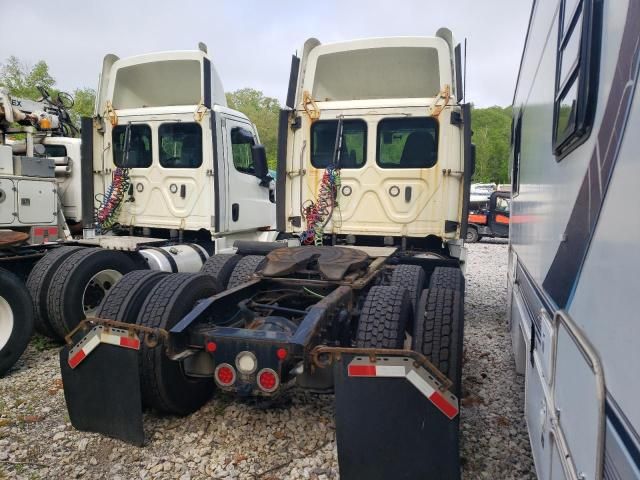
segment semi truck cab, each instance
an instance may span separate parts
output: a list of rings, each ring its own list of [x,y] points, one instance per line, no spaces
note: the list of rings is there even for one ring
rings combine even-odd
[[[93,134],[94,188],[100,192],[108,192],[114,172],[127,170],[128,197],[119,212],[119,223],[125,227],[174,230],[195,232],[206,231],[215,236],[273,228],[275,221],[274,199],[267,176],[264,156],[256,128],[244,114],[228,108],[221,80],[205,50],[156,53],[121,59],[109,54],[105,58],[96,105]]]
[[[280,133],[278,229],[299,235],[309,243],[325,235],[339,242],[385,245],[424,245],[427,238],[437,238],[452,245],[460,245],[461,232],[466,226],[464,211],[468,192],[467,177],[472,173],[470,148],[465,149],[465,142],[470,142],[468,114],[463,112],[461,82],[453,68],[456,55],[451,31],[440,29],[435,37],[375,38],[323,45],[313,37],[305,42],[301,57],[293,59],[287,109],[282,112]],[[327,204],[325,192],[327,188],[336,190],[336,205]],[[333,153],[340,123],[342,140],[338,156]],[[469,150],[469,158],[465,159],[465,150]]]

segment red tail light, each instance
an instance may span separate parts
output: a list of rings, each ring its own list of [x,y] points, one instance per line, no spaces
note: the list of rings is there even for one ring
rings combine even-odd
[[[273,370],[268,368],[264,368],[258,372],[257,377],[258,387],[259,385],[260,389],[268,393],[275,391],[279,386],[280,381],[277,373]]]
[[[230,365],[226,363],[222,363],[216,367],[214,376],[217,383],[222,386],[230,386],[234,384],[236,379],[236,373],[234,368]]]

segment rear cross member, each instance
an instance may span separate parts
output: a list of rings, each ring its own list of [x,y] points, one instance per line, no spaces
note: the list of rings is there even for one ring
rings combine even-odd
[[[422,393],[446,416],[450,419],[455,418],[459,412],[458,400],[456,396],[442,388],[442,384],[431,375],[424,368],[416,367],[413,359],[406,357],[393,357],[377,356],[375,363],[365,357],[356,357],[348,364],[348,377],[388,377],[405,378]]]

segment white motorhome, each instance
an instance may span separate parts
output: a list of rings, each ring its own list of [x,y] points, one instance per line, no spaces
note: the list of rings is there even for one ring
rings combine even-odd
[[[509,321],[518,371],[526,376],[525,411],[537,474],[540,479],[640,479],[640,377],[638,373],[640,326],[640,283],[638,279],[640,227],[637,190],[640,173],[639,151],[640,105],[636,90],[640,65],[640,0],[537,0],[533,6],[513,104],[512,189],[508,284],[509,298]]]

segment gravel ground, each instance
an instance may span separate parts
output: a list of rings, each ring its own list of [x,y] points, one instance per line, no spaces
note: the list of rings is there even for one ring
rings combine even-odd
[[[10,375],[0,380],[0,478],[42,479],[46,478],[179,479],[213,478],[277,480],[284,479],[307,479],[324,480],[338,478],[332,397],[293,393],[278,406],[266,409],[218,395],[203,408],[186,419],[145,414],[146,433],[151,440],[146,448],[137,448],[98,435],[75,431],[68,421],[61,385],[56,349],[36,337]],[[465,396],[462,401],[462,460],[465,479],[535,479],[522,408],[524,396],[523,380],[515,374],[509,339],[504,322],[506,270],[506,243],[483,243],[471,245],[467,270],[464,383]]]

